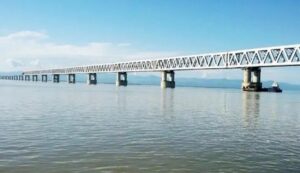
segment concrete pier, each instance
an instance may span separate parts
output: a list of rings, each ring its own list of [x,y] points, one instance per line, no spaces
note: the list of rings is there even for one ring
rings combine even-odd
[[[53,80],[52,78],[53,82],[54,83],[59,83],[60,81],[60,75],[58,74],[53,74]]]
[[[32,81],[38,81],[38,75],[32,75]]]
[[[19,80],[23,80],[22,81],[24,80],[24,76],[23,75],[19,75]]]
[[[125,72],[118,72],[117,75],[116,82],[116,86],[127,86],[128,82],[127,81],[127,73]]]
[[[25,75],[25,81],[30,81],[30,75]]]
[[[75,84],[76,81],[75,74],[68,74],[68,83],[71,84]]]
[[[261,70],[260,68],[256,68],[254,69],[253,70],[253,82],[251,83],[255,83],[254,84],[257,89],[257,90],[261,90],[262,89],[261,76]]]
[[[161,75],[161,88],[175,88],[175,75],[174,71],[163,71]]]
[[[261,69],[258,67],[254,67],[252,68],[247,68],[243,69],[244,73],[244,76],[242,85],[242,89],[245,91],[260,91],[262,90],[261,75]]]
[[[243,90],[247,88],[249,88],[251,81],[251,72],[250,68],[247,68],[243,69],[243,74],[244,72],[243,79],[242,88]]]
[[[90,85],[96,85],[97,83],[97,74],[95,73],[89,73],[88,75],[87,84]]]
[[[42,75],[41,78],[42,78],[42,82],[47,82],[48,78],[48,76],[46,75]]]

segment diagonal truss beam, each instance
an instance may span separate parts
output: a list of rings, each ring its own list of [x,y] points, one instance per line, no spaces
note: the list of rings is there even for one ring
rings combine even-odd
[[[234,51],[204,54],[185,56],[157,59],[152,59],[133,61],[113,63],[80,66],[54,69],[36,70],[22,72],[26,75],[43,74],[61,74],[90,73],[113,72],[145,72],[158,71],[181,70],[193,70],[216,69],[229,69],[236,68],[259,67],[293,66],[300,66],[300,44],[295,45],[291,45],[272,47],[251,49]]]

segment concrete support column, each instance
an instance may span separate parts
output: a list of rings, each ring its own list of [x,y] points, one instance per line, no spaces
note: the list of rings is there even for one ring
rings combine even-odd
[[[254,69],[253,72],[253,83],[260,83],[261,81],[260,77],[261,79],[261,69],[257,68],[258,69]]]
[[[75,74],[68,74],[68,83],[73,84],[75,84],[76,78],[75,79]]]
[[[58,74],[53,74],[53,80],[52,78],[53,82],[54,83],[59,83],[60,81],[60,75]]]
[[[252,68],[253,74],[253,78],[252,82],[256,90],[258,91],[262,89],[261,76],[261,69],[259,68],[254,68],[253,70]]]
[[[90,85],[96,85],[97,83],[97,74],[95,73],[89,73],[88,76],[87,84]]]
[[[48,80],[48,76],[46,75],[42,75],[41,78],[42,78],[42,82],[47,82]]]
[[[20,75],[19,78],[19,80],[24,80],[24,79],[23,75]]]
[[[244,69],[243,70],[244,73],[243,78],[242,89],[244,90],[248,88],[249,88],[251,81],[251,69],[250,68],[246,68]]]
[[[30,81],[30,76],[29,75],[25,75],[25,81]]]
[[[128,82],[127,81],[127,73],[125,72],[118,72],[117,75],[116,82],[116,86],[127,86]]]
[[[260,91],[262,90],[261,75],[261,69],[259,67],[255,67],[253,68],[247,68],[243,69],[244,71],[244,77],[243,81],[242,88],[244,91]],[[253,76],[252,74],[253,72]],[[251,79],[252,77],[252,81]]]
[[[38,75],[32,75],[32,81],[38,81]]]
[[[175,88],[175,75],[174,71],[163,71],[161,75],[161,88]]]

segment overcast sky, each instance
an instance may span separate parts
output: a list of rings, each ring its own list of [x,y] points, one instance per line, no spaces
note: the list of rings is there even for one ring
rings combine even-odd
[[[300,43],[300,16],[299,11],[300,1],[286,0],[218,0],[212,1],[188,0],[51,0],[1,0],[0,11],[0,71],[10,71],[58,67],[122,61],[137,59],[166,57],[170,56],[190,54],[196,54],[231,50]],[[274,80],[300,84],[300,67],[275,68],[263,69],[262,80]],[[242,75],[241,70],[210,70],[208,71],[181,72],[176,76],[216,78],[240,79]]]

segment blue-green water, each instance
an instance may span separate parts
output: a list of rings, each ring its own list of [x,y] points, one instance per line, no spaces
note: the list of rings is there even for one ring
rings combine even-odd
[[[63,83],[58,84],[25,82],[0,81],[0,172],[41,173],[96,172],[113,173],[126,172],[130,173],[175,172],[300,172],[300,93],[294,92],[285,92],[281,94],[271,93],[250,93],[227,89],[181,88],[163,90],[156,86],[129,86],[125,88],[118,88],[113,85],[100,84],[96,86],[89,86],[82,84],[71,85]]]

